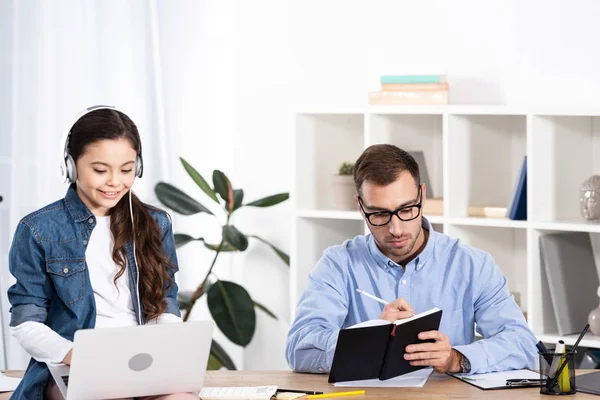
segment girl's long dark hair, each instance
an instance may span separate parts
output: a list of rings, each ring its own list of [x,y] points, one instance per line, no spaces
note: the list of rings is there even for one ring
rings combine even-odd
[[[128,193],[109,212],[111,219],[110,227],[114,242],[112,257],[119,269],[114,279],[115,283],[124,274],[126,266],[126,258],[125,243],[134,240],[139,273],[139,291],[145,319],[150,320],[155,319],[166,310],[165,292],[173,283],[167,269],[177,269],[169,261],[164,253],[160,228],[149,212],[149,209],[159,210],[142,202],[135,194],[131,193],[135,230],[133,234],[129,205]],[[108,139],[112,140],[121,139],[128,139],[139,155],[141,146],[139,133],[136,126],[128,116],[116,110],[108,109],[100,109],[88,113],[79,119],[72,128],[69,142],[68,151],[75,161],[85,152],[87,146],[98,141]]]

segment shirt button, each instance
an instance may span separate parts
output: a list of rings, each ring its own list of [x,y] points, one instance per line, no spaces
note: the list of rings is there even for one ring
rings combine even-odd
[[[86,245],[87,245],[88,241],[87,243],[87,240],[83,240],[83,244]]]
[[[69,270],[67,266],[65,264],[64,270],[63,268],[63,273],[65,273],[65,274],[69,272]]]
[[[320,367],[319,369],[318,367],[319,372],[324,372],[324,369]]]
[[[401,281],[403,285],[404,285],[408,282],[404,279]]]
[[[95,219],[91,218],[87,221],[91,224],[95,221],[93,220]]]

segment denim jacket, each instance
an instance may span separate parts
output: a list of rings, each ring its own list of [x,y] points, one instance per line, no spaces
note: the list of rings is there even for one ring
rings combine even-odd
[[[19,223],[9,252],[9,269],[17,282],[8,289],[8,297],[11,304],[11,327],[27,321],[42,322],[65,338],[72,341],[76,330],[94,328],[96,317],[96,305],[85,257],[86,246],[96,223],[96,218],[75,193],[75,185],[71,185],[64,198],[26,216]],[[45,363],[40,363],[32,358],[27,369],[25,376],[13,395],[14,399],[43,399],[45,387],[50,375]],[[130,241],[125,245],[128,275],[134,311],[140,325],[145,323],[141,301],[138,297],[137,282],[138,271],[134,259],[132,245]],[[176,250],[170,220],[165,212],[149,210],[161,230],[164,253],[173,265],[177,266]],[[168,289],[165,296],[167,306],[165,312],[180,316],[177,300],[177,286],[174,281],[174,270],[169,269],[173,283]]]

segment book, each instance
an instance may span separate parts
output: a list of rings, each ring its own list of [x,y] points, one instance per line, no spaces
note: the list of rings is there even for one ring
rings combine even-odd
[[[579,333],[582,327],[586,325],[589,312],[597,306],[597,298],[595,294],[600,284],[595,262],[593,249],[588,232],[567,232],[560,233],[543,235],[539,237],[541,257],[546,275],[557,328],[559,335],[565,335]]]
[[[468,206],[468,215],[472,217],[478,217],[499,218],[505,218],[507,214],[507,208],[505,207],[476,206]]]
[[[448,78],[444,75],[384,75],[380,77],[380,84],[403,84],[426,83],[446,83]]]
[[[527,220],[527,156],[525,156],[523,161],[518,180],[513,188],[513,193],[511,197],[511,201],[508,207],[508,218],[515,220]]]
[[[428,170],[425,161],[424,151],[408,151],[409,154],[414,158],[417,163],[419,167],[419,171],[420,177],[421,182],[425,184],[427,189],[427,197],[435,198],[435,197],[429,176]]]
[[[425,368],[421,366],[412,366],[404,357],[406,346],[410,344],[433,342],[433,340],[422,340],[418,338],[418,334],[425,331],[438,330],[442,314],[442,309],[434,308],[409,318],[392,322],[381,320],[371,320],[340,330],[329,377],[329,383],[373,379],[385,380]]]
[[[380,91],[376,92],[370,92],[368,95],[368,103],[372,105],[399,104],[448,104],[448,91]]]
[[[449,89],[448,83],[417,83],[401,84],[403,83],[395,84],[392,83],[388,84],[381,84],[381,91],[444,91]]]
[[[444,212],[443,207],[443,198],[427,198],[424,205],[423,204],[422,213],[424,215],[443,215]]]

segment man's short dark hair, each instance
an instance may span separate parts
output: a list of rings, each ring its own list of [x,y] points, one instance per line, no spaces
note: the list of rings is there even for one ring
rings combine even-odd
[[[420,184],[419,166],[413,157],[407,152],[391,144],[377,144],[368,147],[363,152],[356,162],[354,170],[354,180],[357,192],[360,196],[360,191],[364,182],[367,181],[379,186],[386,186],[394,182],[403,171],[408,171],[414,179],[418,187]]]

